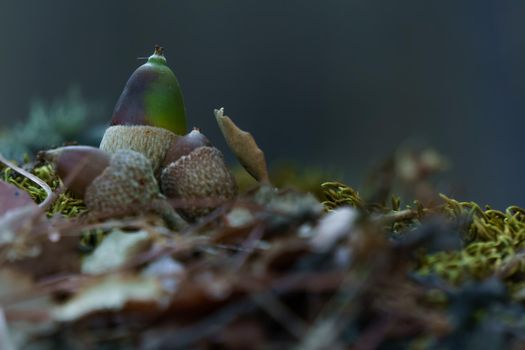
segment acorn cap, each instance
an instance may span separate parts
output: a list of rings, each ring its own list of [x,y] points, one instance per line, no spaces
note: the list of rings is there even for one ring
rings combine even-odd
[[[84,200],[88,208],[93,211],[102,212],[110,212],[131,211],[135,212],[148,205],[151,201],[160,197],[159,189],[152,170],[150,161],[140,153],[129,150],[118,150],[111,158],[109,166],[87,187]]]
[[[151,162],[154,172],[158,171],[167,151],[171,146],[180,136],[179,136],[168,130],[161,128],[143,125],[131,126],[126,126],[118,125],[107,128],[101,141],[100,145],[100,149],[112,154],[118,151],[127,149],[141,153],[147,157]]]
[[[171,146],[166,153],[166,155],[162,163],[164,167],[168,165],[182,157],[189,154],[194,150],[199,147],[204,146],[212,146],[211,142],[210,142],[206,136],[202,134],[198,128],[194,128],[191,132],[183,136],[178,138]]]
[[[153,54],[149,57],[147,62],[135,70],[127,82],[116,104],[112,118],[111,125],[148,125],[167,129],[177,134],[182,135],[186,133],[186,116],[182,93],[178,82],[174,74],[166,63],[162,47],[156,46]]]
[[[110,163],[110,156],[105,152],[97,148],[88,146],[68,146],[40,152],[38,157],[54,164],[57,173],[60,178],[66,182],[67,187],[72,193],[81,198],[84,197],[86,189],[98,175],[99,176]]]
[[[222,153],[214,147],[203,146],[194,150],[189,154],[172,163],[162,171],[161,178],[161,187],[164,194],[170,199],[180,199],[187,202],[187,206],[177,209],[182,215],[191,220],[207,214],[229,199],[233,198],[237,192],[237,186],[233,176],[225,164]],[[201,205],[203,201],[209,201]]]

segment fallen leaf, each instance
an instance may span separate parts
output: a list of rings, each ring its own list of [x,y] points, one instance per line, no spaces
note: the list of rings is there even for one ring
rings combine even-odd
[[[128,233],[116,230],[107,235],[99,246],[95,250],[95,251],[84,259],[81,269],[83,273],[96,274],[119,268],[125,264],[134,256],[149,244],[149,236],[148,232],[142,230]]]
[[[224,109],[222,108],[218,110],[214,110],[214,113],[222,133],[229,147],[235,155],[243,167],[259,182],[269,182],[269,176],[263,151],[258,147],[252,135],[249,133],[238,128],[234,122],[227,116],[223,115]]]
[[[33,200],[28,193],[21,189],[13,185],[0,180],[0,215],[4,214],[11,210],[22,207],[29,206],[37,206]]]
[[[55,307],[52,313],[54,319],[60,321],[72,321],[94,312],[101,311],[119,311],[129,303],[133,302],[160,303],[165,293],[160,282],[157,278],[128,275],[110,275],[97,279],[66,303]]]

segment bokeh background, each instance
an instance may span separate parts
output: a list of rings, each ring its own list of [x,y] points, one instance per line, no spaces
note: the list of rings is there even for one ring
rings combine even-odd
[[[446,175],[447,181],[462,199],[474,200],[501,208],[511,204],[525,205],[524,117],[525,113],[525,2],[508,1],[452,0],[427,1],[413,0],[324,0],[255,1],[211,0],[166,1],[96,0],[11,1],[0,0],[0,119],[3,130],[19,128],[34,108],[35,99],[53,101],[67,94],[71,86],[80,87],[82,99],[99,107],[88,117],[95,134],[108,122],[113,106],[130,74],[142,62],[135,58],[149,55],[156,43],[166,46],[166,55],[183,88],[190,125],[197,125],[221,148],[225,148],[211,111],[220,106],[242,127],[252,132],[272,163],[285,160],[336,171],[353,186],[359,188],[369,170],[401,145],[414,142],[432,146],[448,157],[452,166]]]

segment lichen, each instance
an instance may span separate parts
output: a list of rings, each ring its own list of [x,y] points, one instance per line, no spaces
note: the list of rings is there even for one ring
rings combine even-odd
[[[3,155],[9,159],[22,160],[24,154],[32,154],[36,151],[54,146],[58,146],[67,141],[77,139],[85,130],[87,123],[101,113],[101,107],[99,103],[88,101],[82,96],[79,88],[73,86],[63,95],[50,102],[39,100],[32,101],[29,114],[22,122],[13,124],[8,128],[0,128],[0,149]]]

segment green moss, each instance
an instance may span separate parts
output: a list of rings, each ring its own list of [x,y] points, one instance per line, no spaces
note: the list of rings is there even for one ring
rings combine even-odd
[[[4,166],[0,171],[0,175],[2,180],[12,184],[27,192],[34,199],[36,203],[41,203],[47,197],[45,190],[40,187],[27,178],[19,174],[10,168]],[[65,216],[70,217],[76,216],[85,211],[86,208],[82,200],[74,197],[67,191],[60,194],[48,211],[47,214],[50,216],[59,213]],[[54,171],[51,165],[44,165],[33,168],[31,172],[38,177],[43,180],[55,191],[61,184],[60,180]]]
[[[525,210],[515,206],[508,207],[505,212],[488,208],[484,210],[475,203],[471,202],[461,202],[442,196],[445,202],[442,210],[453,220],[465,219],[466,223],[461,229],[466,244],[461,251],[445,252],[440,252],[423,256],[419,273],[426,274],[435,272],[442,277],[454,283],[459,283],[467,279],[483,279],[496,274],[509,281],[525,272],[525,263],[521,257],[522,251],[525,247]]]
[[[407,221],[394,223],[392,227],[392,233],[405,231],[413,225],[419,224],[419,220],[431,213],[440,215],[457,227],[458,232],[464,243],[463,249],[453,251],[442,251],[430,254],[422,254],[416,272],[423,275],[435,274],[455,284],[459,284],[470,279],[482,280],[495,274],[501,277],[511,285],[519,283],[518,277],[525,274],[525,209],[515,206],[511,206],[504,211],[495,210],[488,207],[484,209],[474,202],[461,202],[441,195],[443,203],[437,207],[429,208],[422,207],[420,203],[416,202],[411,207],[417,210],[415,217]],[[323,203],[327,211],[341,206],[348,205],[363,209],[367,214],[380,213],[385,214],[398,211],[402,208],[398,197],[393,197],[391,208],[367,203],[359,196],[358,192],[343,184],[335,182],[321,184],[326,199]]]
[[[329,211],[341,206],[345,206],[346,205],[358,208],[364,208],[364,202],[361,198],[358,192],[348,186],[338,182],[326,182],[321,185],[324,193],[324,201],[321,203],[324,205],[325,209]]]

